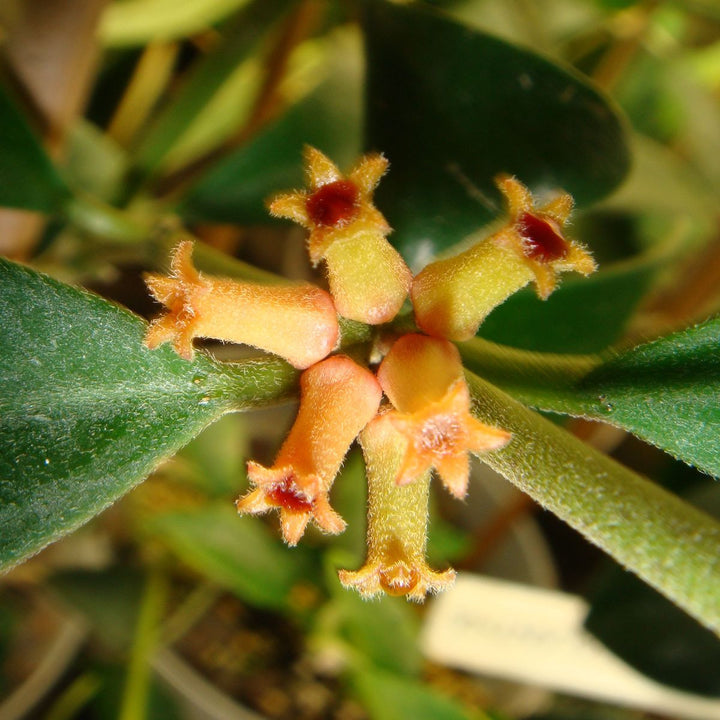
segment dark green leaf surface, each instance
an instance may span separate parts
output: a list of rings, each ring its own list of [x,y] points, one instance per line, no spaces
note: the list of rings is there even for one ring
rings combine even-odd
[[[582,205],[608,194],[623,178],[630,164],[623,127],[606,99],[576,75],[529,51],[467,27],[427,8],[374,0],[368,4],[365,21],[368,67],[367,145],[386,154],[391,161],[391,171],[378,188],[377,202],[395,229],[394,242],[413,265],[426,261],[428,253],[452,245],[496,215],[502,207],[491,178],[500,172],[514,173],[533,189],[563,187]]]
[[[60,178],[37,138],[14,103],[0,85],[0,178],[0,206],[4,206],[50,213],[57,211],[61,204],[69,195],[68,189]]]
[[[292,586],[308,574],[307,556],[301,548],[288,549],[255,518],[239,517],[231,503],[209,505],[195,510],[165,514],[152,519],[149,526],[185,562],[205,577],[234,593],[251,604],[261,607],[280,608],[285,605]]]
[[[545,301],[539,299],[533,288],[528,288],[512,296],[489,315],[480,328],[479,335],[495,342],[529,350],[563,353],[591,353],[603,350],[618,340],[628,320],[657,272],[657,262],[652,261],[623,263],[614,268],[603,269],[588,278],[567,277],[556,291]]]
[[[224,412],[272,402],[293,390],[296,374],[286,363],[274,359],[251,361],[237,365],[221,365],[201,355],[193,362],[184,361],[166,345],[152,352],[142,344],[146,323],[132,314],[89,293],[62,284],[26,268],[0,259],[0,518],[0,568],[9,567],[93,517],[149,474],[154,468]]]
[[[579,399],[583,414],[623,427],[703,471],[720,477],[720,316],[696,326],[621,353],[593,371],[578,385]]]

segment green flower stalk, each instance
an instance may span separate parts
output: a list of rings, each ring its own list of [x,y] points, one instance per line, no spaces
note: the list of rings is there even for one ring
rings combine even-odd
[[[455,571],[451,569],[440,572],[433,571],[427,564],[426,553],[430,475],[429,469],[409,485],[398,485],[396,480],[405,452],[405,440],[394,427],[386,413],[371,422],[361,434],[360,439],[366,463],[368,480],[368,523],[367,532],[368,552],[364,566],[357,571],[339,570],[339,579],[345,587],[354,588],[364,597],[372,597],[384,592],[393,595],[405,595],[410,601],[423,602],[427,593],[443,591],[452,584],[455,578]]]

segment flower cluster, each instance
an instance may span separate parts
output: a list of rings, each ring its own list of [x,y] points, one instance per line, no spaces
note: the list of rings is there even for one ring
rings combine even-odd
[[[592,272],[596,265],[586,250],[561,233],[572,207],[572,199],[565,193],[538,209],[530,192],[515,177],[499,176],[496,183],[508,202],[509,220],[501,230],[459,255],[429,264],[415,278],[387,239],[391,228],[372,202],[372,193],[389,165],[382,155],[366,155],[346,176],[320,151],[307,147],[305,154],[308,190],[281,194],[268,205],[272,215],[294,220],[309,230],[308,247],[311,262],[326,265],[330,293],[312,285],[263,285],[201,275],[191,264],[192,243],[184,240],[174,251],[170,276],[151,274],[145,278],[152,295],[169,309],[148,330],[145,343],[151,348],[170,340],[179,354],[190,360],[195,336],[247,344],[281,356],[301,371],[300,404],[295,422],[271,468],[248,462],[248,476],[253,488],[236,502],[239,513],[259,514],[277,508],[284,538],[289,545],[297,544],[310,521],[329,534],[341,533],[346,524],[329,503],[329,491],[352,443],[359,437],[368,473],[368,555],[361,570],[339,572],[342,583],[368,597],[384,591],[418,600],[451,584],[455,571],[434,572],[425,562],[430,477],[433,470],[450,493],[460,499],[468,492],[469,454],[499,450],[511,440],[509,432],[481,423],[471,415],[470,396],[458,350],[451,341],[471,338],[486,315],[512,293],[534,280],[541,299],[553,292],[560,271]],[[376,342],[364,363],[341,352],[338,316],[375,327]],[[417,330],[402,333],[391,325],[410,295]]]

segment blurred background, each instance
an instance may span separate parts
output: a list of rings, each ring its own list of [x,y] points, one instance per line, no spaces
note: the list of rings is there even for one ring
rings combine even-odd
[[[487,320],[482,336],[523,349],[586,354],[649,339],[706,318],[720,309],[720,4],[715,0],[464,0],[407,4],[310,0],[123,0],[4,0],[0,6],[0,128],[20,111],[74,193],[58,215],[23,209],[55,202],[52,188],[3,168],[2,183],[18,190],[14,208],[0,208],[0,253],[70,283],[83,285],[147,318],[159,312],[143,286],[142,271],[165,267],[176,229],[184,225],[203,243],[197,262],[210,273],[240,275],[245,261],[285,276],[324,282],[306,260],[302,231],[268,219],[263,202],[275,191],[302,186],[301,147],[314,143],[345,168],[365,149],[384,151],[392,164],[377,201],[396,229],[396,243],[414,269],[494,219],[500,209],[489,172],[483,185],[448,166],[443,149],[455,132],[480,173],[506,151],[541,190],[557,178],[545,170],[555,162],[580,203],[571,232],[589,246],[605,271],[585,287],[570,281],[542,308],[530,293],[520,293]],[[351,452],[334,490],[333,504],[348,521],[348,530],[332,542],[313,530],[295,550],[283,546],[274,518],[237,518],[232,501],[247,488],[245,460],[270,464],[296,409],[292,405],[222,418],[110,510],[1,578],[0,585],[0,719],[246,718],[288,720],[511,720],[615,720],[720,717],[719,707],[680,698],[666,714],[655,700],[629,709],[621,699],[598,698],[590,680],[575,694],[563,691],[563,677],[536,683],[492,664],[513,629],[512,617],[494,642],[474,648],[485,671],[433,656],[429,615],[442,611],[436,598],[418,607],[395,597],[367,604],[339,586],[336,568],[359,566],[364,556],[365,471],[357,448]],[[478,462],[466,504],[434,496],[428,554],[433,565],[580,597],[587,614],[578,627],[666,691],[701,696],[707,704],[720,695],[720,640]],[[602,424],[557,417],[572,433],[720,517],[720,495],[710,479],[623,432]],[[509,109],[556,68],[577,80],[565,101],[571,121],[537,99],[519,126]],[[426,197],[453,197],[447,176],[468,190],[466,199],[429,218],[421,214]],[[501,84],[502,70],[522,61],[534,70],[511,89]],[[241,350],[206,343],[216,358],[237,359]],[[12,159],[13,137],[0,131],[0,153]],[[548,664],[564,640],[543,639]],[[602,103],[584,95],[587,82],[608,96]]]

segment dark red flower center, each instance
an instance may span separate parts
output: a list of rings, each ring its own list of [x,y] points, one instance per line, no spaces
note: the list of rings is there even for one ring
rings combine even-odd
[[[568,244],[552,223],[528,212],[524,212],[520,217],[518,223],[518,231],[525,241],[525,256],[540,262],[548,262],[566,257],[568,250]]]
[[[309,512],[312,510],[312,501],[307,498],[297,487],[293,477],[289,477],[276,485],[266,493],[266,497],[270,502],[287,510]]]
[[[348,180],[339,180],[322,186],[308,198],[306,206],[309,217],[317,225],[333,227],[341,227],[353,220],[357,212],[358,197],[359,193],[356,185]]]

